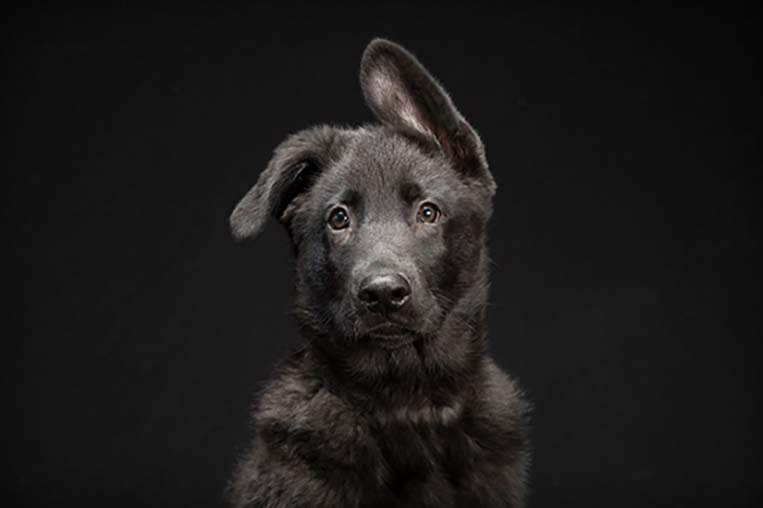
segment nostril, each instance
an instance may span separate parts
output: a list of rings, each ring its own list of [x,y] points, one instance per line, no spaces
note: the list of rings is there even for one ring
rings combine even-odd
[[[378,295],[376,291],[371,287],[366,286],[359,291],[358,296],[360,300],[367,304],[373,304],[378,302]]]
[[[402,306],[410,295],[409,289],[405,286],[401,286],[395,287],[390,291],[390,302],[397,306]]]

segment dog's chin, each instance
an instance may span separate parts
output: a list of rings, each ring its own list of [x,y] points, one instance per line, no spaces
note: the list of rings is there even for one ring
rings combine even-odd
[[[411,345],[421,338],[421,334],[413,330],[391,323],[387,323],[375,326],[366,331],[363,335],[366,339],[366,344],[371,347],[376,347],[388,350],[396,350]]]

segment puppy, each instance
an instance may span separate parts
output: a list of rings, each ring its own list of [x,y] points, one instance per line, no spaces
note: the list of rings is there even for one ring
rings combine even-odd
[[[515,383],[486,355],[486,318],[489,261],[485,233],[496,185],[489,171],[482,142],[443,89],[410,52],[387,40],[376,39],[369,44],[361,60],[360,81],[365,100],[380,123],[353,129],[319,126],[293,134],[275,149],[274,156],[253,187],[238,204],[229,219],[236,239],[253,237],[273,215],[285,226],[293,243],[296,260],[296,315],[306,341],[282,366],[260,394],[254,415],[255,435],[249,451],[240,459],[228,492],[235,507],[523,507],[529,454],[527,433],[528,407]]]

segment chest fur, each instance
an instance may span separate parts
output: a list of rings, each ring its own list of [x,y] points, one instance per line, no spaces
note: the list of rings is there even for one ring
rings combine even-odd
[[[436,478],[436,482],[444,485],[457,486],[460,479],[480,457],[482,451],[472,436],[474,430],[471,418],[460,403],[446,406],[434,406],[430,405],[410,406],[386,412],[376,416],[371,426],[371,434],[377,443],[378,457],[387,473],[387,483],[392,489],[431,482]]]

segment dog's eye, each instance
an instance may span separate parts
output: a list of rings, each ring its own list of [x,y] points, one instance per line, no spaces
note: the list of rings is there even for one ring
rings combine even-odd
[[[439,218],[441,213],[438,207],[431,203],[427,202],[422,204],[418,210],[417,219],[419,222],[428,223],[435,223]]]
[[[331,211],[329,215],[328,222],[331,228],[336,230],[340,230],[348,227],[350,222],[349,215],[346,209],[342,207],[336,207]]]

